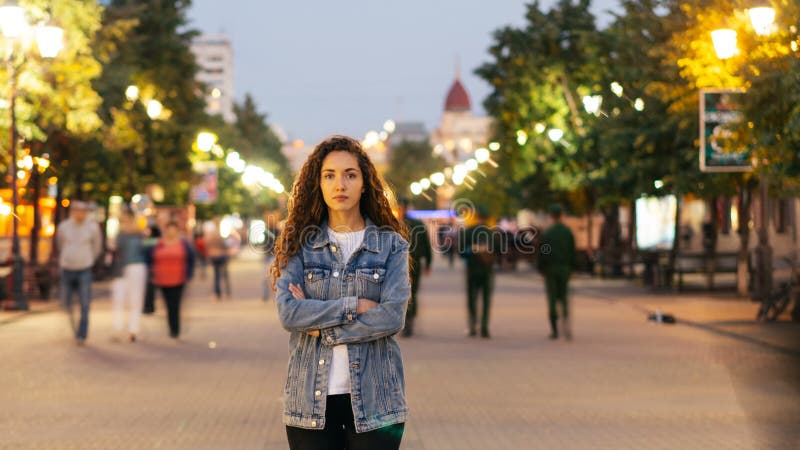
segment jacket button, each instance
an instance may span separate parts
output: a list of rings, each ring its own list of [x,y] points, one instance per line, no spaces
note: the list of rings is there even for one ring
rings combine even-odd
[[[333,342],[333,338],[329,336],[328,338],[327,336],[327,341],[328,343],[332,343]]]
[[[347,318],[349,318],[347,319],[351,321],[353,320],[353,316],[352,314],[348,314]]]
[[[316,421],[312,421],[311,424],[312,427],[316,427],[317,426],[317,422]]]
[[[315,396],[317,396],[317,397],[321,395],[321,391],[317,390],[316,392],[315,390]]]
[[[373,276],[374,279],[378,280],[379,278],[379,274],[377,273],[376,272]]]
[[[334,254],[335,253],[337,252],[337,248],[335,246],[331,246],[331,250]]]
[[[324,365],[325,362],[324,359],[320,359],[319,361],[319,365]]]
[[[308,274],[308,278],[310,281],[313,277],[313,274],[311,273]]]
[[[339,276],[339,272],[337,271],[336,270],[333,274],[334,277],[338,277]]]

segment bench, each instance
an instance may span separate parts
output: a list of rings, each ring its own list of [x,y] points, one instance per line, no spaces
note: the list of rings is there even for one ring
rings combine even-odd
[[[738,253],[717,253],[710,256],[704,253],[684,253],[676,255],[675,266],[675,271],[678,275],[678,291],[682,290],[683,286],[683,274],[688,273],[700,273],[710,275],[717,273],[738,273]],[[709,288],[713,289],[713,279],[711,279]]]

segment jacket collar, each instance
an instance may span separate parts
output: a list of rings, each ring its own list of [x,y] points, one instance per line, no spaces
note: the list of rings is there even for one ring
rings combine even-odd
[[[374,253],[379,253],[380,246],[379,243],[379,231],[377,226],[367,217],[365,217],[365,225],[366,223],[364,238],[359,248]],[[322,222],[310,241],[311,248],[318,249],[324,247],[330,244],[330,241],[328,233],[328,221],[326,217]]]

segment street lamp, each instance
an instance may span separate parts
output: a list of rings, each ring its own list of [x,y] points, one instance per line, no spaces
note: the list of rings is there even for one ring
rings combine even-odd
[[[9,78],[9,105],[10,125],[9,129],[10,141],[9,151],[11,160],[12,222],[12,234],[13,294],[14,304],[13,309],[22,310],[30,309],[23,289],[25,264],[20,252],[19,231],[19,219],[16,215],[19,203],[17,151],[17,134],[15,109],[19,72],[25,62],[25,54],[23,49],[15,53],[18,41],[24,40],[26,33],[30,29],[25,16],[25,9],[15,5],[0,6],[0,31],[6,40],[6,52],[4,61]],[[63,46],[63,30],[57,27],[49,26],[37,26],[33,31],[35,41],[43,58],[52,58],[56,56]]]
[[[727,29],[718,29],[711,32],[711,36],[716,55],[720,59],[727,59],[733,57],[739,53],[737,45],[737,34],[735,30],[725,28]]]
[[[748,10],[748,14],[755,33],[760,36],[765,36],[771,34],[774,30],[775,10],[768,1],[758,1]]]

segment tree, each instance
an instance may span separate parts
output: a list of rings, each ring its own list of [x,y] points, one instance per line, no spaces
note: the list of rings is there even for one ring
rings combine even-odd
[[[580,107],[582,96],[589,94],[600,79],[603,67],[599,58],[598,34],[588,0],[571,1],[562,0],[548,12],[541,11],[538,1],[528,5],[526,28],[506,27],[495,32],[495,42],[488,51],[494,60],[477,68],[476,73],[491,85],[493,90],[483,104],[496,123],[496,139],[502,144],[498,174],[503,184],[478,188],[475,196],[486,196],[480,192],[484,188],[497,193],[518,194],[505,211],[494,211],[508,213],[520,207],[539,204],[558,197],[557,193],[586,189],[597,175],[595,140],[586,125],[586,117]],[[548,130],[560,129],[564,137],[553,143],[544,132]],[[547,192],[534,191],[529,187],[547,185]]]
[[[252,160],[274,174],[287,186],[291,183],[292,175],[287,158],[282,151],[282,143],[268,124],[267,115],[258,113],[255,102],[250,94],[246,94],[243,102],[234,104],[234,111],[236,118],[235,126],[243,142],[236,148],[248,161]]]
[[[123,32],[108,34],[115,42],[105,62],[103,75],[96,85],[104,100],[101,115],[112,131],[104,139],[125,163],[123,167],[133,163],[135,189],[138,193],[149,183],[163,184],[167,204],[183,204],[187,203],[192,171],[189,156],[197,131],[205,121],[203,87],[195,78],[198,67],[190,50],[190,43],[196,32],[188,27],[186,14],[191,2],[187,0],[112,0],[106,10],[105,23],[109,25],[118,23],[135,24]],[[159,120],[148,119],[143,102],[156,99],[163,104],[165,113]],[[138,85],[140,101],[129,101],[124,97],[128,85]],[[134,158],[125,158],[133,152]]]
[[[412,183],[429,176],[433,173],[443,170],[446,164],[442,158],[433,155],[433,149],[427,141],[402,141],[396,145],[392,144],[389,162],[389,169],[384,175],[385,179],[398,197],[411,197],[410,187]],[[415,208],[435,208],[435,203],[422,197],[415,198]],[[413,160],[413,164],[408,163]],[[429,193],[434,191],[429,189]]]

